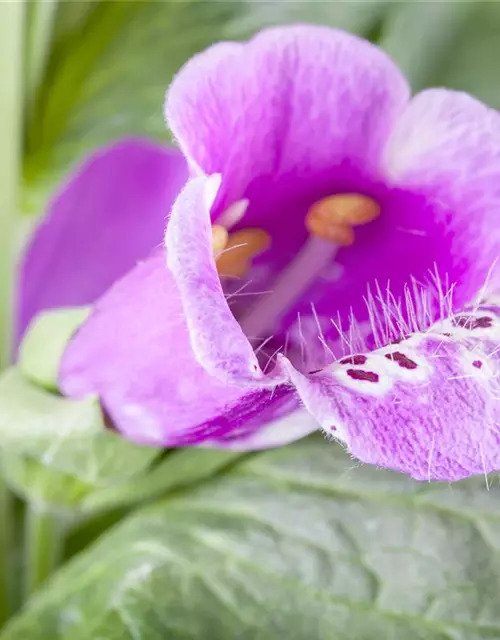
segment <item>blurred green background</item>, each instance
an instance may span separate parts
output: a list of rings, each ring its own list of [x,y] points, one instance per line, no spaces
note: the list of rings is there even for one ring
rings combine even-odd
[[[452,486],[419,484],[393,473],[365,467],[357,468],[341,448],[315,437],[282,449],[255,455],[189,450],[165,454],[149,449],[146,455],[113,435],[89,427],[84,439],[57,439],[57,452],[51,449],[55,433],[72,417],[94,412],[88,403],[75,407],[32,387],[16,371],[0,384],[0,428],[4,470],[10,487],[28,503],[66,525],[63,560],[82,552],[35,596],[26,609],[0,636],[0,640],[155,640],[172,639],[413,640],[485,640],[500,637],[500,493],[497,477],[475,479]],[[467,91],[496,108],[500,108],[500,2],[373,2],[217,0],[187,1],[0,0],[0,325],[3,363],[8,363],[10,303],[16,258],[25,238],[63,176],[88,153],[111,140],[135,134],[169,142],[162,114],[163,95],[175,71],[194,53],[221,39],[245,39],[266,25],[305,21],[335,26],[364,36],[382,45],[404,69],[415,91],[427,86],[443,86]],[[17,420],[22,407],[25,430],[38,437],[22,437]],[[6,409],[6,398],[17,398],[18,405]],[[42,537],[50,547],[51,531],[45,528]],[[22,572],[21,561],[11,571]]]
[[[38,213],[54,183],[81,155],[108,141],[131,133],[169,141],[162,114],[163,97],[172,75],[194,53],[217,41],[227,39],[245,39],[266,25],[300,21],[316,22],[346,29],[377,41],[395,58],[407,74],[415,91],[430,85],[442,85],[470,92],[494,107],[500,107],[499,54],[500,6],[495,2],[405,2],[268,1],[244,0],[237,2],[221,1],[90,2],[49,0],[27,3],[24,76],[23,161],[25,179],[22,204],[23,213]],[[2,62],[17,68],[12,57],[2,55]],[[9,12],[9,3],[5,3],[4,13]]]

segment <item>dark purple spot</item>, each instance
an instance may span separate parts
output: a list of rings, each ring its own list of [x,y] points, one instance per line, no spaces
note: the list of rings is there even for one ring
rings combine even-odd
[[[481,369],[483,365],[483,362],[479,360],[476,360],[472,362],[473,366],[479,369]]]
[[[373,372],[361,370],[348,369],[346,374],[354,380],[360,380],[375,383],[379,381],[379,375]]]
[[[395,353],[386,354],[385,357],[390,360],[395,361],[401,368],[410,369],[410,370],[415,369],[419,366],[404,354],[400,352],[393,352]]]
[[[443,334],[442,332],[442,335],[448,337],[452,337],[452,334],[448,332],[444,332]]]
[[[489,328],[493,325],[493,320],[491,317],[487,316],[476,317],[468,315],[461,315],[461,316],[454,317],[452,321],[454,325],[463,328],[471,330],[482,328]]]
[[[367,359],[368,358],[364,355],[360,354],[356,354],[347,357],[340,360],[340,364],[346,365],[350,364],[351,365],[362,365],[366,363]]]
[[[405,340],[409,338],[410,338],[410,334],[405,334],[407,335],[404,335],[391,341],[391,344],[399,344]]]
[[[476,323],[477,327],[484,328],[489,328],[493,326],[493,318],[492,318],[488,316],[482,316],[476,320]]]

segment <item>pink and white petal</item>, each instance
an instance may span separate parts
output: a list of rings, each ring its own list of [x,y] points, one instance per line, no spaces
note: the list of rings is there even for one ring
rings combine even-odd
[[[195,168],[207,174],[222,173],[226,205],[253,192],[251,200],[255,200],[265,181],[267,193],[274,183],[276,189],[303,193],[307,185],[316,192],[332,178],[332,169],[348,162],[367,173],[378,173],[380,155],[389,132],[409,98],[409,88],[399,69],[381,49],[353,35],[321,26],[294,25],[264,30],[245,44],[221,43],[192,58],[176,76],[167,94],[165,113],[167,121],[182,149]]]
[[[200,365],[194,356],[179,294],[174,278],[166,266],[164,252],[160,250],[153,256],[140,264],[115,285],[97,302],[89,319],[77,332],[63,356],[60,373],[60,387],[65,394],[77,398],[91,393],[97,395],[115,427],[127,438],[141,444],[175,446],[198,444],[209,439],[212,446],[226,447],[226,440],[234,430],[243,429],[251,447],[251,432],[256,432],[273,416],[272,407],[278,411],[294,392],[293,388],[282,385],[275,388],[230,384],[217,380]]]
[[[258,385],[266,383],[275,387],[278,373],[265,376],[261,371],[255,354],[250,343],[235,319],[226,301],[216,267],[213,251],[210,216],[210,209],[216,197],[220,182],[219,176],[193,178],[188,182],[174,204],[166,232],[167,263],[176,283],[190,336],[192,349],[197,360],[208,372],[226,382],[247,382]]]
[[[19,339],[32,318],[42,310],[61,307],[86,305],[94,302],[115,281],[162,243],[166,219],[172,204],[188,176],[186,161],[178,151],[162,147],[143,139],[129,139],[113,144],[94,153],[71,175],[50,203],[46,215],[34,232],[21,261],[17,288],[16,313],[16,332]]]
[[[303,401],[326,433],[342,441],[353,456],[364,462],[403,472],[418,480],[456,481],[470,476],[484,474],[500,470],[500,413],[498,376],[500,372],[500,307],[491,302],[435,324],[427,333],[416,333],[399,343],[365,354],[355,354],[314,375],[302,375],[288,365],[289,372]]]
[[[405,189],[423,197],[434,210],[435,225],[440,231],[449,253],[449,272],[453,274],[451,283],[457,283],[461,299],[472,300],[482,286],[500,254],[500,114],[466,94],[442,89],[431,89],[422,92],[413,98],[397,123],[388,141],[384,156],[385,172],[390,183],[394,186]]]

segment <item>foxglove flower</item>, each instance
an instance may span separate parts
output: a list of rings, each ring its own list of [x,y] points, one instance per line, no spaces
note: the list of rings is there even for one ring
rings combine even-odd
[[[91,315],[71,341],[61,364],[61,389],[70,396],[97,394],[118,431],[138,443],[172,446],[198,445],[252,449],[283,444],[321,427],[359,460],[401,471],[421,480],[454,480],[500,468],[500,414],[496,389],[500,312],[494,300],[500,237],[500,115],[466,94],[440,89],[427,90],[413,97],[401,72],[379,48],[354,36],[327,28],[301,25],[265,30],[246,43],[221,43],[194,57],[182,68],[166,94],[166,119],[189,167],[189,178],[173,202],[176,191],[185,178],[184,160],[172,152],[154,150],[148,170],[127,173],[109,188],[105,174],[79,175],[59,197],[28,251],[23,267],[22,326],[39,308],[86,302],[102,292],[129,264],[131,269],[99,298]],[[128,150],[108,150],[105,163],[119,171]],[[104,278],[93,280],[101,261],[109,265]],[[82,250],[88,251],[92,261],[74,265]],[[167,220],[164,247],[159,227],[161,219]],[[50,258],[59,272],[48,275]]]

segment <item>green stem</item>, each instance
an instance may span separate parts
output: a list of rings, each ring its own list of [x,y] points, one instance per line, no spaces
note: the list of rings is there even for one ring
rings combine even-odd
[[[22,141],[23,89],[23,76],[22,72],[23,58],[24,4],[22,0],[14,2],[0,2],[0,200],[0,369],[8,365],[11,353],[11,290],[13,278],[13,255],[16,231],[16,222],[19,191]],[[2,472],[2,464],[0,459],[0,624],[6,620],[10,611],[12,574],[10,569],[11,547],[13,540],[12,498],[5,484]]]
[[[25,599],[27,598],[40,587],[43,582],[52,574],[60,561],[62,548],[62,535],[63,527],[59,520],[45,505],[36,503],[28,503],[26,510],[26,534],[25,538],[26,552]]]
[[[20,188],[22,136],[23,99],[23,51],[24,3],[19,0],[15,2],[0,2],[0,166],[0,364],[2,368],[9,364],[11,353],[11,300],[17,215]]]
[[[4,478],[0,478],[0,629],[8,618],[12,610],[11,606],[12,602],[11,577],[11,565],[9,557],[9,550],[12,545],[11,529],[12,527],[12,497],[3,479]]]

